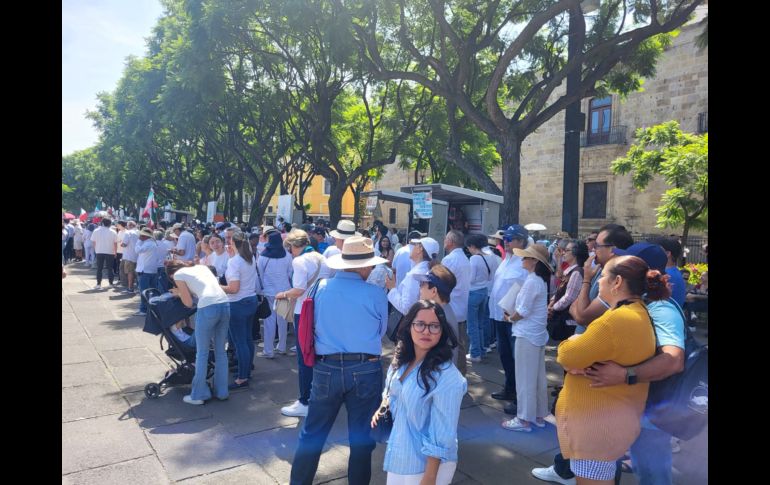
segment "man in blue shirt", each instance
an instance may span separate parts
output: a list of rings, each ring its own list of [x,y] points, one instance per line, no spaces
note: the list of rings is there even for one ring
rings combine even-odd
[[[314,366],[308,413],[301,430],[292,466],[290,484],[312,485],[323,447],[341,406],[345,404],[348,416],[350,455],[348,469],[348,484],[369,484],[371,477],[371,454],[377,444],[370,437],[370,419],[379,405],[382,391],[381,339],[387,329],[387,296],[380,288],[366,283],[375,265],[387,262],[384,258],[374,256],[374,245],[370,238],[354,236],[345,239],[341,253],[330,257],[327,261],[328,267],[337,270],[333,278],[321,280],[314,297],[314,317],[316,362]]]
[[[665,271],[670,277],[669,282],[672,287],[672,297],[680,307],[684,305],[686,294],[686,283],[676,263],[682,252],[682,247],[677,239],[670,237],[660,237],[652,240],[650,242],[661,246],[664,250],[668,258]]]

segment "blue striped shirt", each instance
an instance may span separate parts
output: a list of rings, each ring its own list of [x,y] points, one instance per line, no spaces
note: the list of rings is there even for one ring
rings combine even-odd
[[[467,390],[467,381],[450,361],[441,365],[439,372],[433,372],[436,382],[431,381],[431,390],[426,396],[423,382],[419,377],[419,365],[414,368],[402,383],[398,380],[407,368],[407,364],[396,370],[389,368],[386,383],[392,379],[390,386],[390,407],[394,421],[393,428],[388,442],[384,460],[384,471],[404,475],[424,473],[428,456],[438,458],[443,462],[457,462],[458,458],[457,429],[462,399]]]
[[[358,273],[337,271],[334,277],[321,280],[314,298],[315,348],[316,354],[321,355],[340,353],[365,353],[380,355],[382,350],[381,339],[387,329],[387,297],[381,288],[366,283]]]

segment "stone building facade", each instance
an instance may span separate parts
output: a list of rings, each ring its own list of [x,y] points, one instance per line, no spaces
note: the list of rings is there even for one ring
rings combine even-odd
[[[658,62],[656,77],[644,80],[643,91],[632,93],[623,101],[616,94],[592,116],[597,100],[583,99],[580,110],[586,115],[585,131],[581,135],[579,193],[579,233],[585,234],[609,222],[623,223],[633,233],[673,233],[681,230],[657,229],[655,209],[667,187],[663,180],[655,178],[643,193],[633,188],[630,175],[616,176],[610,172],[610,162],[625,154],[633,142],[633,134],[637,128],[649,127],[670,120],[677,120],[684,132],[707,132],[708,92],[708,49],[699,50],[694,39],[703,29],[696,24],[707,12],[707,6],[698,7],[696,18],[682,29]],[[534,222],[543,223],[551,234],[561,229],[564,126],[564,112],[555,116],[522,143],[520,217],[521,224]],[[388,167],[384,178],[376,183],[374,187],[398,190],[401,186],[414,184],[414,172],[401,171],[394,165]],[[383,218],[389,217],[389,207],[396,207],[396,227],[406,228],[406,206],[383,204]],[[498,167],[492,177],[502,187],[502,170]],[[590,131],[599,123],[597,132]]]

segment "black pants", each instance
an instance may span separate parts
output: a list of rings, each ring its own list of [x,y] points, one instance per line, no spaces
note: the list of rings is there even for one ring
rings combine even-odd
[[[74,238],[70,237],[67,241],[64,250],[64,256],[65,262],[67,262],[72,259],[73,259],[74,253]]]
[[[513,343],[516,338],[511,336],[512,328],[512,324],[504,321],[492,320],[496,329],[500,359],[505,375],[505,392],[516,394],[515,365],[513,350]]]
[[[97,285],[101,285],[103,270],[106,266],[108,274],[108,279],[110,284],[113,285],[114,275],[113,267],[114,261],[114,254],[105,254],[97,253],[96,256],[97,268],[97,272],[96,276],[97,280]]]
[[[119,275],[119,265],[122,258],[123,253],[116,253],[116,254],[114,258],[112,269],[113,267],[113,273]]]

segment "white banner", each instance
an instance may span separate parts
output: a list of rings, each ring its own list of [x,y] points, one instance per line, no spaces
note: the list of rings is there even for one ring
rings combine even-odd
[[[214,222],[214,216],[216,215],[217,207],[217,201],[209,201],[207,206],[207,210],[206,223],[210,223]]]

